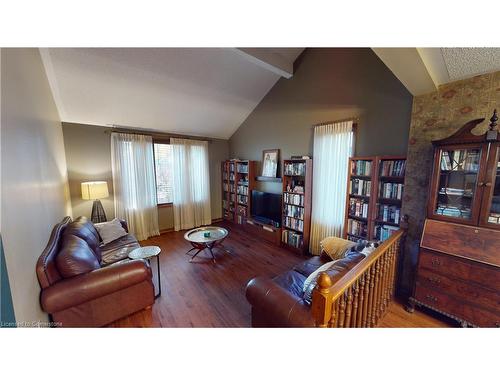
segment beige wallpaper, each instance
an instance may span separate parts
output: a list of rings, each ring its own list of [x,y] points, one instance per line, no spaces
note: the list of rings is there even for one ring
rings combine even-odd
[[[402,284],[404,292],[408,293],[411,285],[414,268],[416,264],[419,243],[426,214],[426,208],[428,196],[428,187],[432,166],[432,140],[444,138],[451,135],[471,119],[486,118],[485,122],[475,130],[484,133],[495,108],[500,109],[500,72],[477,76],[472,78],[443,85],[435,92],[415,97],[413,101],[407,160],[406,181],[403,206],[403,212],[410,216],[410,229],[405,253]]]

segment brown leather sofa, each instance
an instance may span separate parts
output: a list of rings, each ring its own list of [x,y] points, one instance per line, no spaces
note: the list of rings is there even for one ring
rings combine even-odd
[[[134,236],[129,234],[106,245],[100,245],[101,239],[93,224],[86,217],[80,217],[71,222],[71,217],[66,217],[54,227],[47,245],[37,261],[36,271],[41,290],[40,301],[43,311],[47,312],[54,323],[64,327],[100,327],[152,305],[154,301],[154,287],[152,281],[152,275],[149,265],[143,260],[127,260],[129,252],[140,246]],[[127,224],[122,220],[122,225],[128,234]]]
[[[332,261],[324,252],[321,256],[314,256],[298,264],[284,273],[273,278],[257,277],[249,281],[246,288],[246,297],[252,308],[252,327],[316,327],[311,312],[310,299],[305,296],[303,290],[304,283],[308,276],[323,264]],[[364,241],[355,245],[349,250],[344,258],[336,262],[333,267],[326,271],[331,278],[333,283],[335,283],[366,256],[359,252],[365,248],[368,242]]]

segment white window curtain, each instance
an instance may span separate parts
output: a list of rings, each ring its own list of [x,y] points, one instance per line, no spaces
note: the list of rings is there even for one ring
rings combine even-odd
[[[311,230],[310,253],[320,255],[320,241],[327,236],[334,236],[341,237],[344,223],[345,205],[348,171],[348,160],[353,154],[354,143],[353,121],[345,121],[314,127],[314,136],[313,154],[314,158]]]
[[[174,228],[176,231],[211,224],[210,189],[209,173],[208,150],[208,142],[185,139],[171,138],[173,168],[172,189],[174,216]]]
[[[113,177],[115,217],[127,220],[130,232],[134,234],[140,241],[159,234],[154,164],[152,136],[134,134],[112,133],[111,140],[112,173]]]

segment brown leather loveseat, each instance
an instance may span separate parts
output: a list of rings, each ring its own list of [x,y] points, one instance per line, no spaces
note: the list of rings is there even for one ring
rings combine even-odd
[[[252,308],[252,327],[315,327],[315,322],[311,313],[312,290],[307,293],[302,292],[306,278],[323,265],[333,260],[322,252],[321,256],[314,256],[296,265],[291,269],[273,278],[257,277],[249,281],[246,290],[246,297]],[[366,257],[361,251],[368,245],[368,241],[362,241],[351,247],[346,253],[345,257],[337,261],[333,267],[326,271],[333,283],[337,281],[362,260]]]
[[[152,281],[152,275],[149,265],[143,260],[127,260],[128,252],[140,246],[134,236],[130,233],[106,245],[100,245],[100,236],[91,222],[86,217],[80,217],[71,222],[71,217],[66,217],[54,227],[47,245],[37,262],[36,271],[41,290],[40,301],[42,309],[48,313],[53,322],[64,327],[96,327],[103,326],[123,317],[150,306],[154,303],[154,287]],[[122,225],[128,233],[127,225],[122,220]]]

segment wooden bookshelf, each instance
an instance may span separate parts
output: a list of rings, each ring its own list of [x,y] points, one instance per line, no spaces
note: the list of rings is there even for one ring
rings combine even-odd
[[[245,224],[247,219],[250,215],[251,209],[251,192],[255,187],[255,180],[256,162],[248,160],[227,160],[222,163],[222,201],[223,215],[224,219],[240,224]]]
[[[406,157],[402,156],[377,156],[377,195],[375,209],[373,213],[374,220],[373,231],[371,239],[378,240],[386,240],[392,233],[400,228],[402,199],[404,190],[404,180],[406,165]]]
[[[309,247],[312,198],[312,172],[313,165],[311,159],[296,159],[292,160],[283,160],[283,176],[282,181],[283,185],[282,208],[282,221],[281,242],[283,247],[288,248],[302,254],[308,253]]]
[[[376,157],[350,157],[348,167],[347,191],[344,228],[344,238],[354,241],[361,239],[370,239],[373,232],[373,213],[375,209],[377,178],[376,175]]]
[[[404,185],[404,175],[406,160],[405,156],[374,156],[372,157],[353,157],[349,160],[346,204],[344,228],[344,238],[354,241],[361,239],[370,240],[383,240],[389,237],[392,232],[398,229],[401,217],[401,207]]]

